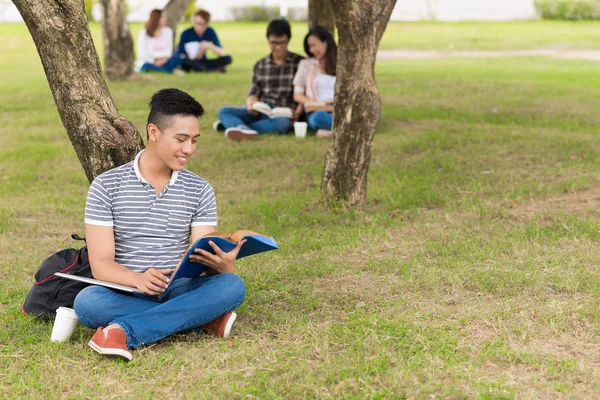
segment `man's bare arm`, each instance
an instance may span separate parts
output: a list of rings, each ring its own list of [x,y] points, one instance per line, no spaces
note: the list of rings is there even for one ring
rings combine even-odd
[[[172,270],[158,270],[150,267],[146,272],[142,273],[135,272],[115,262],[115,251],[114,232],[113,227],[101,226],[86,224],[86,239],[91,269],[93,274],[96,279],[112,282],[138,288],[148,294],[158,294],[162,292],[168,281],[167,275]]]
[[[194,243],[203,236],[215,231],[216,227],[214,226],[203,225],[201,226],[192,226],[191,229],[191,243]]]

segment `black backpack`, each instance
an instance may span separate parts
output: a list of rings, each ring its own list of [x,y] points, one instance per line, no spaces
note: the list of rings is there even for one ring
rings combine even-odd
[[[45,319],[55,319],[57,309],[62,306],[72,308],[75,298],[79,292],[89,284],[55,276],[54,273],[59,272],[93,278],[88,258],[87,245],[79,249],[70,248],[62,250],[44,260],[35,275],[35,282],[28,294],[22,306],[24,314],[38,316]],[[70,236],[76,240],[86,240],[74,234]]]

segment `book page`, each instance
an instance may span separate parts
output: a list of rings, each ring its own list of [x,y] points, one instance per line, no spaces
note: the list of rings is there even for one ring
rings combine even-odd
[[[195,41],[193,42],[189,42],[184,44],[184,47],[187,54],[189,58],[193,59],[196,57],[200,50],[200,42]]]
[[[308,113],[316,111],[322,111],[333,112],[333,101],[329,100],[327,101],[315,101],[305,102],[304,105],[304,110]]]
[[[292,109],[285,107],[276,107],[278,108],[273,108],[271,114],[271,118],[276,117],[280,117],[293,118],[293,113]]]
[[[271,107],[267,104],[263,102],[256,102],[252,104],[252,109],[261,113],[271,116]]]

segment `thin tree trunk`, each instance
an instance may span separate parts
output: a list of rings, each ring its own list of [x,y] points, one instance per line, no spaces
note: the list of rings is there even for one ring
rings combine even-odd
[[[173,33],[174,41],[177,36],[177,29],[178,25],[182,20],[183,15],[193,0],[170,0],[166,5],[163,10],[164,14],[166,17],[166,25],[172,29]]]
[[[134,158],[136,153],[143,148],[142,138],[133,124],[119,114],[109,92],[92,39],[87,20],[81,0],[13,0],[28,28],[36,46],[61,119],[77,155],[90,182],[102,172],[130,161]]]
[[[125,9],[125,0],[101,0],[102,10],[102,21],[104,41],[105,46],[104,49],[105,72],[108,79],[115,80],[125,79],[134,73],[134,55],[133,40],[126,20]]]
[[[334,34],[335,26],[335,17],[333,8],[331,0],[309,0],[308,5],[308,11],[309,27],[313,28],[318,25],[319,25],[327,29],[330,33]]]
[[[365,203],[367,199],[367,177],[371,158],[372,140],[381,109],[381,101],[374,75],[374,69],[378,47],[394,7],[396,0],[364,0],[359,2],[352,0],[331,0],[334,7],[339,38],[333,129],[332,140],[326,156],[322,182],[322,190],[327,197],[340,200],[351,207]]]

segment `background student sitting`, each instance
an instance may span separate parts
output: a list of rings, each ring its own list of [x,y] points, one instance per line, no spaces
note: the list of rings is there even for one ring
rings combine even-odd
[[[293,99],[293,79],[299,63],[304,57],[288,51],[288,46],[291,35],[291,28],[288,22],[283,19],[270,21],[267,30],[267,38],[271,53],[258,61],[254,67],[251,87],[244,107],[223,107],[218,111],[219,120],[214,123],[213,128],[217,130],[225,129],[225,136],[232,140],[240,140],[258,137],[258,133],[276,132],[280,134],[286,133],[291,129],[292,118],[278,117],[271,118],[252,109],[253,104],[259,101],[266,103],[272,107],[285,107],[294,109],[296,105]],[[298,112],[293,116],[297,118]]]
[[[174,73],[181,64],[181,58],[177,55],[173,55],[173,31],[166,25],[166,20],[161,10],[155,9],[152,10],[143,30],[139,33],[137,44],[137,49],[138,59],[136,62],[137,69],[141,72],[159,72]]]
[[[231,64],[232,60],[231,56],[225,54],[217,35],[213,28],[209,26],[211,16],[209,12],[203,9],[198,9],[192,17],[193,27],[182,32],[179,43],[178,52],[182,59],[182,67],[184,71],[198,71],[202,72],[213,71],[225,72],[225,66]],[[219,57],[214,59],[208,59],[207,54],[208,50],[213,52]]]
[[[294,79],[294,100],[300,104],[319,101],[324,102],[333,102],[336,78],[337,47],[333,37],[324,27],[316,26],[309,31],[304,40],[304,47],[306,54],[310,57],[301,61]],[[317,132],[317,137],[327,137],[331,135],[333,117],[331,112],[323,111],[317,111],[307,114],[307,121],[309,129]]]

